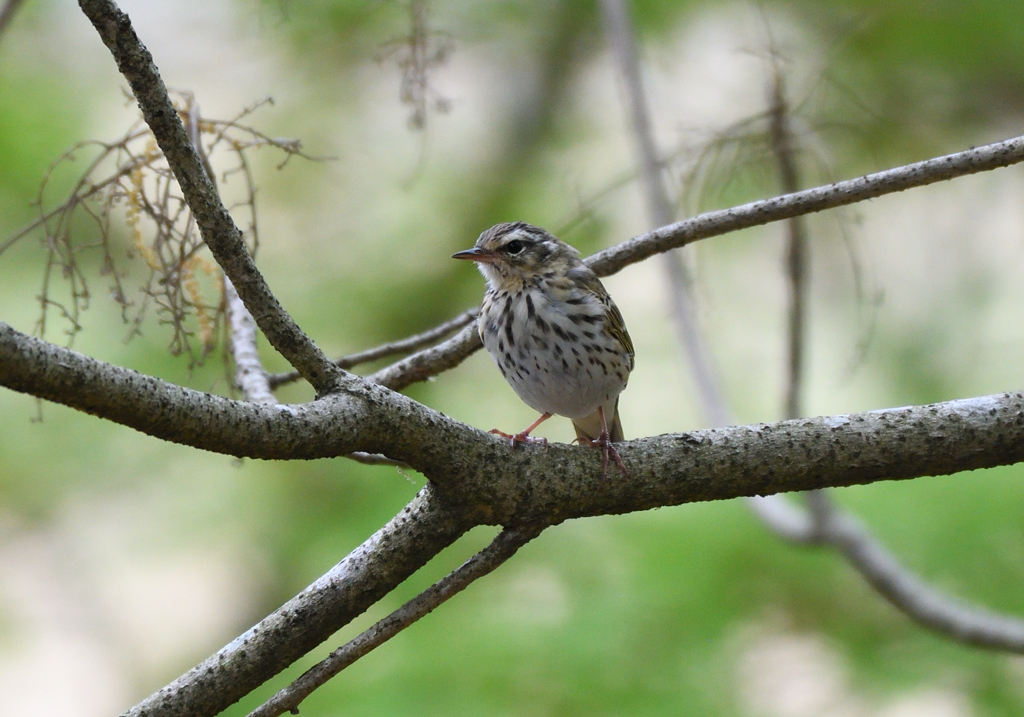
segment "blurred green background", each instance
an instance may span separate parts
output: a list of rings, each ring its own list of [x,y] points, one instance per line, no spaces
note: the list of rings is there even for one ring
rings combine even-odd
[[[308,153],[336,160],[287,163],[267,148],[251,155],[259,187],[262,269],[285,306],[330,355],[341,355],[429,328],[480,301],[482,277],[449,257],[496,221],[522,219],[551,228],[586,254],[647,230],[621,89],[593,2],[430,2],[430,65],[422,107],[401,102],[411,5],[376,1],[123,1],[171,88],[193,91],[205,117],[228,118],[269,94],[276,102],[250,118],[268,136],[301,138]],[[913,625],[880,599],[834,554],[784,545],[736,501],[573,522],[551,529],[501,569],[364,659],[302,705],[303,714],[542,715],[611,714],[930,717],[1017,715],[1024,711],[1024,659],[956,646]],[[422,484],[421,476],[339,460],[286,463],[241,462],[164,443],[75,412],[4,390],[0,394],[0,693],[13,714],[107,715],[121,711],[194,665],[327,570],[399,510]],[[657,133],[683,214],[772,195],[779,187],[756,116],[767,109],[774,46],[786,75],[807,186],[1019,135],[1024,108],[1024,11],[1016,2],[716,2],[644,0],[633,5]],[[1024,346],[1024,215],[1022,171],[1009,168],[810,218],[812,257],[806,415],[842,413],[1020,389]],[[31,221],[40,179],[51,162],[76,141],[117,139],[135,119],[112,60],[72,2],[28,0],[0,39],[0,238]],[[1024,615],[1024,485],[1015,467],[844,490],[836,493],[913,569],[950,594]],[[742,422],[777,420],[781,410],[785,309],[781,226],[771,226],[699,243],[690,257],[703,330],[731,407]],[[637,347],[637,367],[621,406],[627,438],[706,426],[672,327],[662,268],[648,261],[607,280]],[[105,278],[94,271],[77,351],[201,389],[228,392],[217,356],[194,368],[167,353],[170,332],[152,317],[130,343]],[[481,353],[459,368],[408,391],[419,401],[481,428],[519,429],[534,418]],[[0,254],[0,319],[29,332],[37,321],[45,252],[33,234]],[[320,657],[483,547],[495,530],[478,528],[310,658],[229,711],[242,715]],[[52,202],[90,157],[86,151],[53,179]],[[572,438],[567,420],[543,426],[553,441]],[[67,325],[51,315],[46,338],[64,343]],[[280,392],[284,401],[308,401],[311,392],[299,386]],[[114,232],[119,261],[128,250],[125,231]],[[264,352],[270,370],[284,370],[280,357]]]

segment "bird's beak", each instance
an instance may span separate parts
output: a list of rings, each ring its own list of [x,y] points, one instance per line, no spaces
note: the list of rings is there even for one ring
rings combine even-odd
[[[479,247],[475,247],[470,249],[461,251],[454,254],[450,257],[456,259],[469,260],[481,263],[494,263],[497,257],[494,253],[483,249]]]

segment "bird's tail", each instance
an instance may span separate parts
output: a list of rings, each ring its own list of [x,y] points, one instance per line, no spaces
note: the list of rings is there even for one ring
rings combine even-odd
[[[596,411],[585,417],[573,420],[573,424],[578,440],[596,441],[602,430],[600,411]],[[625,440],[618,408],[618,397],[614,402],[604,407],[606,424],[608,428],[611,442],[619,442]]]

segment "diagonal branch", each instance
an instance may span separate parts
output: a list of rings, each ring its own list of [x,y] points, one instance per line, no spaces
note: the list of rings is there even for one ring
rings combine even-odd
[[[453,572],[335,651],[265,703],[250,713],[247,717],[277,717],[285,712],[297,713],[299,704],[315,690],[360,658],[396,635],[407,627],[428,614],[476,580],[492,572],[509,559],[524,545],[541,532],[538,527],[506,528],[486,547]]]
[[[204,240],[227,277],[231,280],[255,320],[270,342],[321,394],[334,390],[343,375],[291,318],[273,295],[246,248],[241,233],[223,204],[198,154],[192,144],[150,54],[136,35],[129,19],[112,0],[80,0],[79,4],[116,60],[118,68],[129,84],[143,114],[170,166],[195,217]]]
[[[125,717],[141,717],[149,715],[188,717],[217,714],[301,657],[371,606],[471,527],[463,512],[452,508],[428,484],[407,507],[330,571],[284,605],[202,663],[125,713]]]
[[[367,380],[393,390],[398,391],[414,383],[426,380],[433,376],[457,366],[482,346],[476,324],[464,328],[454,337],[436,346],[420,351],[369,376]]]
[[[813,532],[821,543],[832,546],[845,556],[877,591],[914,621],[954,640],[979,647],[1024,654],[1024,620],[1004,615],[957,600],[940,592],[917,578],[908,570],[852,516],[836,507],[824,491],[815,491],[807,496],[814,523]]]
[[[608,276],[656,254],[706,238],[802,215],[848,205],[889,194],[968,175],[1009,166],[1024,161],[1024,137],[1017,137],[999,142],[811,189],[753,202],[733,208],[708,212],[649,232],[592,255],[585,261],[600,276]]]

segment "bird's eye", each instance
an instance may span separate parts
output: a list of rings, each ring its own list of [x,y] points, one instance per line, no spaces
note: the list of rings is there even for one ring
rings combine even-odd
[[[504,249],[508,254],[513,255],[519,254],[523,250],[525,246],[524,242],[517,240],[513,240],[505,245]]]

